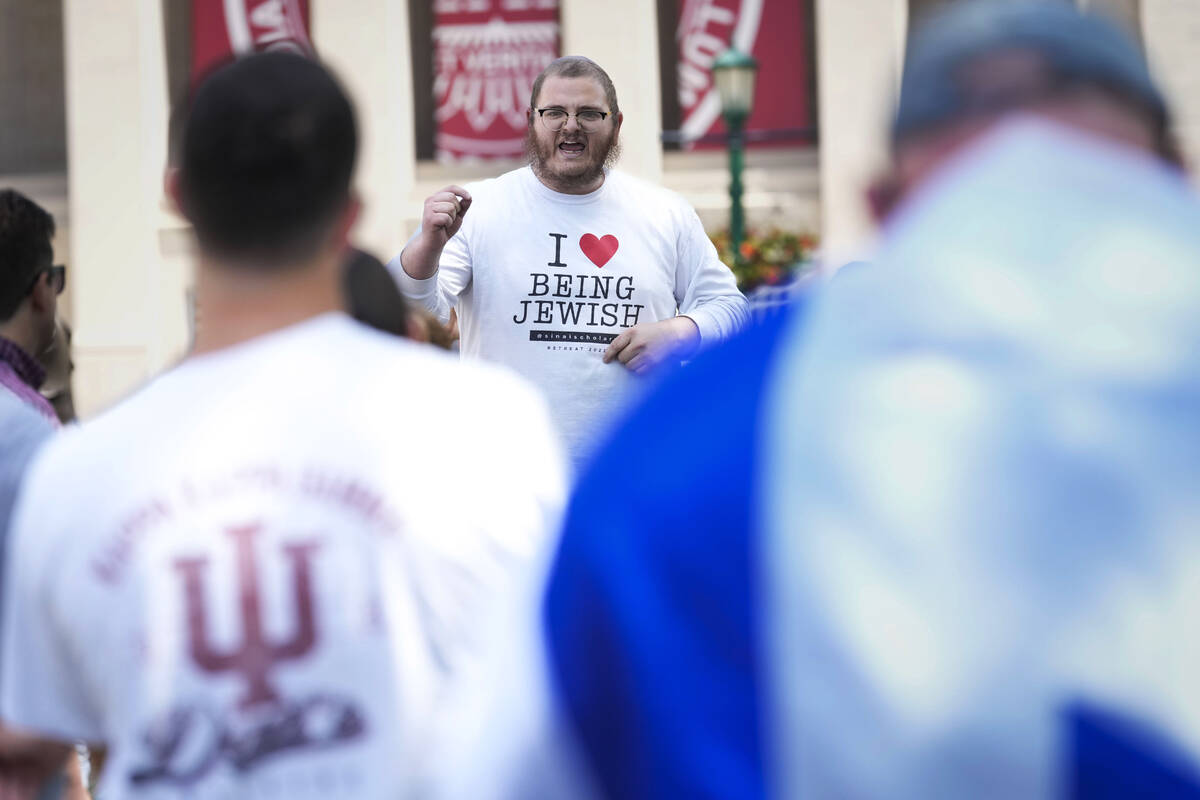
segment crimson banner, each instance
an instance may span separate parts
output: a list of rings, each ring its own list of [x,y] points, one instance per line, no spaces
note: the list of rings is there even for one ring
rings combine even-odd
[[[724,131],[720,102],[711,73],[711,67],[716,57],[732,44],[743,52],[753,55],[759,63],[753,111],[747,125],[747,131],[763,130],[780,131],[807,128],[812,125],[808,53],[809,45],[807,5],[810,0],[682,0],[677,31],[678,54],[678,92],[682,115],[681,131],[686,141]],[[798,133],[791,143],[801,138]]]
[[[546,65],[559,56],[560,41],[558,0],[436,0],[434,7],[434,92],[436,108],[436,156],[439,161],[451,161],[519,157],[522,153],[531,84]]]
[[[234,55],[267,50],[284,50],[306,54],[313,53],[308,30],[308,0],[192,0],[192,55],[191,74],[193,83],[210,68]]]

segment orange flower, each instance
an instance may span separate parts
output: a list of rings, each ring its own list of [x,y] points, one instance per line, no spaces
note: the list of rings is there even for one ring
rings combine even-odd
[[[756,254],[757,251],[752,242],[745,241],[740,244],[740,253],[743,258],[753,258]]]

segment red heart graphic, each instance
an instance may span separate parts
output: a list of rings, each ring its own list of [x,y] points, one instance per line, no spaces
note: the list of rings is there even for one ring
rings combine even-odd
[[[612,235],[608,235],[598,238],[593,234],[587,233],[580,238],[579,245],[583,253],[598,267],[603,267],[617,251],[619,246],[618,239]]]

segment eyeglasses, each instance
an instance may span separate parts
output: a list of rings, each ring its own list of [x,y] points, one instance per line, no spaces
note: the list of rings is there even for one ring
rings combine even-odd
[[[56,294],[60,294],[65,290],[66,276],[66,265],[54,265],[41,268],[35,273],[26,290],[26,294],[31,293],[43,274],[49,274],[50,278],[50,283],[54,288]]]
[[[610,112],[589,109],[570,114],[561,108],[552,107],[550,108],[535,108],[544,125],[548,130],[556,132],[562,129],[570,117],[574,117],[582,130],[589,133],[597,132]]]

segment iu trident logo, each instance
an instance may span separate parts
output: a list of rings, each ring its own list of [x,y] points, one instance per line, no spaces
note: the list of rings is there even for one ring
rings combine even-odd
[[[268,680],[269,673],[280,662],[297,659],[309,652],[316,643],[310,558],[320,544],[313,542],[286,545],[281,550],[291,564],[296,630],[287,640],[278,642],[268,641],[262,626],[262,617],[254,543],[262,525],[254,524],[226,529],[235,542],[243,639],[241,645],[225,652],[218,651],[208,640],[207,610],[204,600],[204,578],[209,560],[205,558],[191,558],[176,560],[175,567],[183,576],[191,658],[202,670],[214,673],[237,672],[246,680],[247,690],[239,702],[239,708],[246,709],[259,704],[279,701],[279,695]]]

